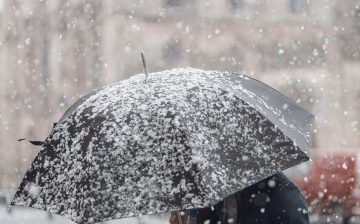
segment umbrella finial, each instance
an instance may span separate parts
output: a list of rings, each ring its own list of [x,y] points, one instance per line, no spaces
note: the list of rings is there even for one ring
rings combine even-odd
[[[142,51],[141,52],[141,56],[144,69],[145,75],[145,79],[149,78],[148,77],[148,73],[147,69],[144,55]]]

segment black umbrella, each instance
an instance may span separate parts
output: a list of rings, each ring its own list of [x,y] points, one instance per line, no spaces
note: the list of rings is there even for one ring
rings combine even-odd
[[[107,86],[84,97],[70,107],[53,129],[51,134],[45,140],[41,150],[27,172],[11,204],[38,208],[64,216],[78,223],[91,223],[113,219],[181,209],[213,205],[228,195],[243,189],[279,171],[308,160],[307,152],[313,115],[298,106],[279,92],[256,80],[237,73],[210,71],[187,68],[176,69],[150,74],[147,78],[142,74],[133,76],[127,80]]]

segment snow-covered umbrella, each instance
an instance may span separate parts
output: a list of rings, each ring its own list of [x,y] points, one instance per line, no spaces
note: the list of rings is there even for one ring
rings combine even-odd
[[[245,188],[277,172],[308,160],[307,154],[313,115],[298,106],[285,96],[265,84],[241,74],[185,68],[158,72],[147,75],[141,74],[92,92],[79,100],[67,110],[45,141],[22,181],[11,204],[41,209],[64,216],[78,223],[91,223],[120,218],[212,205],[229,195]]]

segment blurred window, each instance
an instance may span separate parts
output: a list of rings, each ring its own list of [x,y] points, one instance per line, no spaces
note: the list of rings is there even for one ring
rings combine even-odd
[[[306,4],[305,0],[290,0],[290,9],[292,13],[301,13],[305,12],[305,4]]]
[[[168,6],[179,6],[183,5],[184,1],[182,0],[165,0],[165,5]]]
[[[0,0],[0,14],[3,10],[4,6],[4,0]]]
[[[356,17],[360,17],[360,8],[355,8],[353,12],[353,15]]]
[[[230,0],[230,2],[231,6],[235,9],[242,9],[244,6],[244,0]]]
[[[181,42],[177,40],[173,41],[169,41],[166,45],[163,50],[163,56],[166,60],[171,61],[175,61],[181,58],[183,50]]]

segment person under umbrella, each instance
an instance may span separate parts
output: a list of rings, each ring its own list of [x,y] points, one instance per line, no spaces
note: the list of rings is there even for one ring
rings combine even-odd
[[[297,186],[281,172],[279,172],[270,177],[227,197],[212,207],[185,210],[180,213],[180,217],[178,211],[172,211],[169,220],[170,224],[220,224],[305,224],[309,224],[308,212],[305,200],[301,192]]]
[[[82,224],[101,222],[114,219],[185,209],[207,207],[214,205],[229,195],[242,190],[278,172],[306,161],[313,115],[297,105],[285,96],[265,84],[246,76],[230,72],[208,71],[198,69],[186,68],[152,73],[147,75],[141,74],[92,92],[80,99],[69,108],[53,128],[50,134],[41,145],[42,148],[32,163],[12,200],[10,205],[28,206],[60,215]]]

